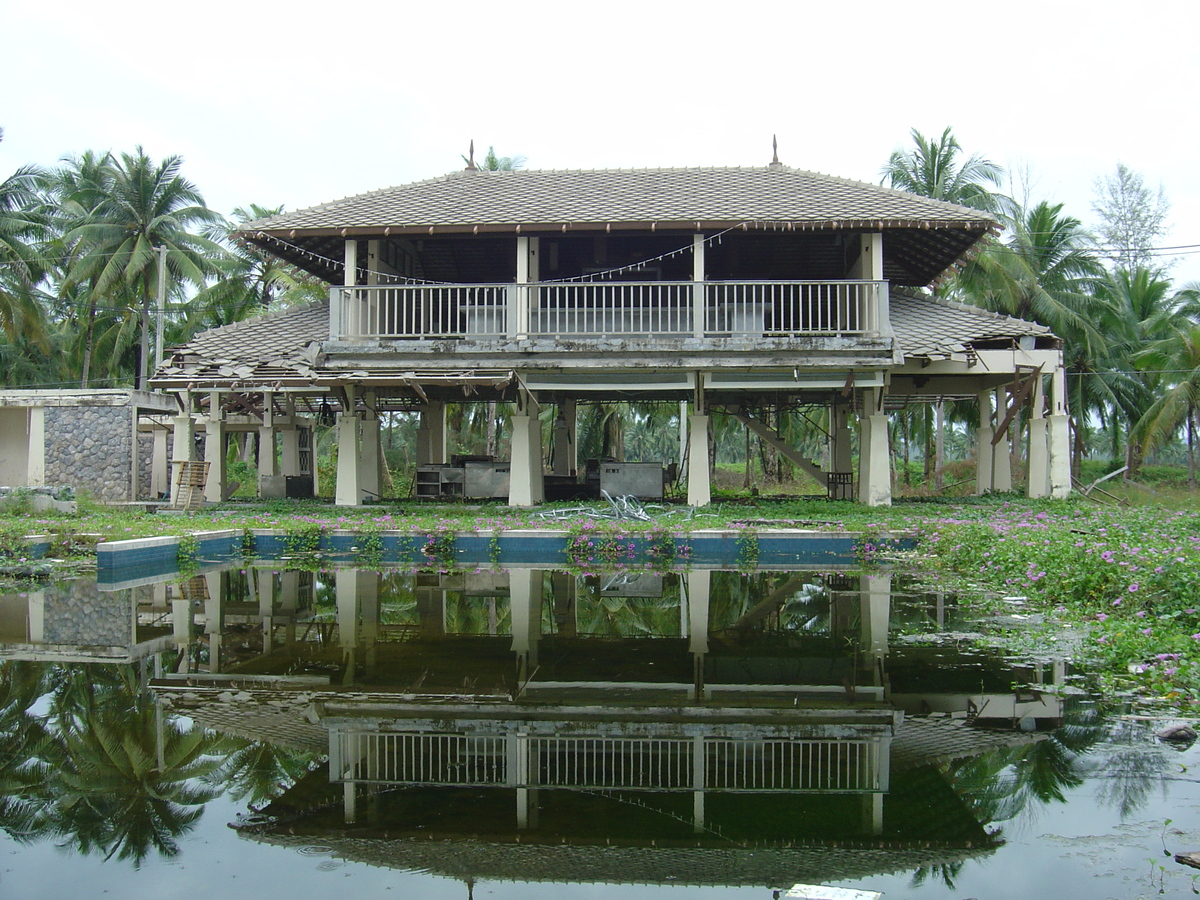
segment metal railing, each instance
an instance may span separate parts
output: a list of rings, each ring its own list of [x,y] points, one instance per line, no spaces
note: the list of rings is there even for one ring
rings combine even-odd
[[[469,736],[458,734],[331,731],[331,776],[334,781],[462,786],[477,785],[614,790],[855,793],[875,792],[887,789],[880,753],[885,751],[877,739],[775,739],[757,740],[632,737],[534,736],[529,735]],[[696,765],[698,753],[703,755],[701,767]]]
[[[889,333],[887,282],[842,280],[838,281],[621,282],[447,285],[403,285],[336,287],[331,289],[330,339],[337,340],[496,338],[619,337],[775,338],[809,336],[871,336]]]

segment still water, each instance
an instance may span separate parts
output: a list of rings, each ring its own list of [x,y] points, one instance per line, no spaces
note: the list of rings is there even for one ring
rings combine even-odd
[[[1195,870],[1177,864],[1170,854],[1200,849],[1200,751],[1156,739],[1161,722],[1099,708],[1063,659],[1008,657],[969,638],[981,630],[952,597],[887,573],[764,571],[625,572],[593,575],[531,569],[443,573],[336,568],[288,572],[265,562],[110,589],[82,579],[0,598],[0,896],[11,897],[226,895],[305,898],[350,891],[372,897],[711,897],[832,896],[828,885],[891,897],[979,898],[1192,896]]]

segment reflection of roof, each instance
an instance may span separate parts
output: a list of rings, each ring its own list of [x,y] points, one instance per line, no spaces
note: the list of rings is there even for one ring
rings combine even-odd
[[[969,345],[997,340],[1012,341],[1023,336],[1050,336],[1050,330],[1043,325],[998,314],[973,306],[893,291],[890,297],[891,323],[903,356],[943,358],[968,352]]]
[[[1001,749],[1032,743],[1045,738],[1045,734],[1028,734],[1017,732],[976,728],[968,720],[943,716],[906,716],[893,741],[891,748],[891,764],[893,771],[903,771],[911,768],[978,756]]]
[[[626,229],[714,230],[739,226],[788,230],[859,229],[885,232],[885,277],[907,284],[928,284],[982,236],[999,226],[987,213],[879,186],[776,165],[767,167],[558,171],[540,170],[454,172],[446,176],[388,188],[249,223],[240,230],[241,236],[328,279],[342,268],[332,240],[355,235],[514,234],[518,232],[582,233]]]
[[[785,886],[800,882],[814,883],[866,877],[950,863],[991,853],[996,847],[952,848],[836,847],[825,845],[787,847],[645,847],[495,842],[353,838],[325,834],[259,834],[244,829],[241,834],[257,841],[300,849],[318,843],[331,847],[338,857],[378,866],[427,872],[460,880],[574,883]]]

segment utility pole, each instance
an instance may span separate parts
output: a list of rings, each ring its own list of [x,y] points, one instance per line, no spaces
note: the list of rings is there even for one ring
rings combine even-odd
[[[158,282],[157,289],[158,313],[156,327],[156,369],[162,366],[165,358],[164,349],[164,326],[166,302],[166,259],[168,247],[160,246],[156,248],[158,255]]]

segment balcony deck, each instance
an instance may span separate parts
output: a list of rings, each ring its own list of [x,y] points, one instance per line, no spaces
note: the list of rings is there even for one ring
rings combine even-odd
[[[861,338],[870,343],[891,336],[888,308],[888,284],[884,281],[843,280],[837,281],[643,282],[548,282],[524,284],[404,284],[335,287],[331,289],[330,341],[339,342],[417,341],[464,340],[489,343],[602,339],[654,341],[683,338],[704,341],[735,339],[776,347],[787,339]]]

